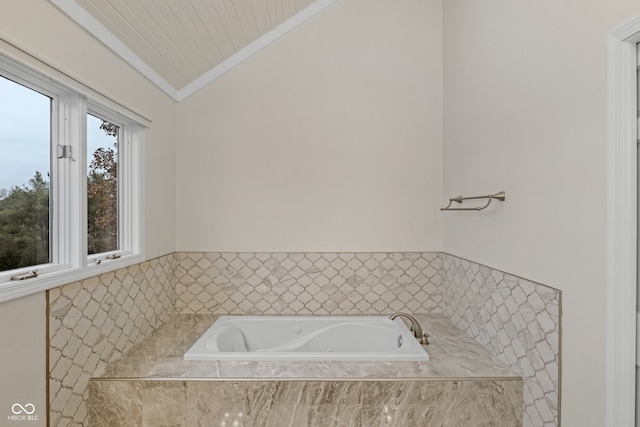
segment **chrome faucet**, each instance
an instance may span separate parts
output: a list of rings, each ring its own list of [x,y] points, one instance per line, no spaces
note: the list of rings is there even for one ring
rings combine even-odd
[[[409,314],[403,312],[399,312],[394,314],[389,317],[392,321],[393,320],[398,317],[403,317],[411,322],[410,330],[419,342],[421,344],[429,345],[428,339],[429,334],[424,334],[420,325],[416,318]]]

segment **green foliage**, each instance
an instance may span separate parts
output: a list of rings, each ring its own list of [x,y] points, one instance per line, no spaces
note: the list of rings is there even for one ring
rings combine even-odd
[[[4,196],[0,200],[0,271],[2,271],[41,264],[49,262],[49,183],[45,180],[40,172],[36,172],[33,178],[29,180],[27,185],[13,187],[9,190],[4,190],[0,196]]]

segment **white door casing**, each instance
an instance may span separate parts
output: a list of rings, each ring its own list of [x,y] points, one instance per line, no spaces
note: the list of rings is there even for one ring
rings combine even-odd
[[[640,418],[639,414],[640,408],[640,293],[638,290],[640,287],[640,278],[636,276],[636,368],[635,413],[635,426],[640,427]],[[640,135],[640,44],[636,44],[636,95],[637,125],[636,136],[637,140],[636,147],[636,164],[640,167]],[[640,242],[640,236],[636,236],[636,272],[638,272],[640,265],[640,252],[637,247]],[[636,178],[636,192],[640,191],[640,173]],[[640,227],[640,217],[637,216],[636,221],[637,227]],[[637,229],[637,233],[640,233],[640,229]]]
[[[640,16],[611,31],[608,38],[608,116],[607,229],[606,339],[605,346],[606,359],[605,366],[605,425],[609,427],[625,427],[634,425],[635,417],[636,294],[637,242],[637,118],[636,65],[636,45],[640,40]]]

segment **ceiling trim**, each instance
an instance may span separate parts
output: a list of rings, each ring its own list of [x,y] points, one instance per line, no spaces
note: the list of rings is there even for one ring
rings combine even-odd
[[[237,52],[233,55],[196,79],[178,91],[177,101],[181,101],[192,95],[202,88],[220,77],[288,33],[325,10],[337,2],[339,0],[318,0],[312,4]]]
[[[336,3],[339,0],[318,0],[312,4],[262,36],[193,81],[180,89],[174,87],[162,77],[95,18],[73,0],[49,0],[56,6],[87,31],[95,37],[177,102],[182,101],[225,74],[288,33]]]
[[[153,83],[175,100],[177,100],[177,89],[172,86],[130,49],[126,45],[90,14],[73,0],[49,0],[86,30],[123,59]]]

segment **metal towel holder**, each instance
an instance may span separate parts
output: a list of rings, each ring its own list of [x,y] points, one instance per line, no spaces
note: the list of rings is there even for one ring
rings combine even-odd
[[[480,211],[488,207],[494,199],[501,201],[505,200],[506,196],[505,192],[502,191],[497,193],[488,195],[480,196],[466,197],[460,196],[449,199],[449,204],[445,207],[440,209],[442,211]],[[452,203],[455,202],[460,204],[464,201],[471,200],[477,200],[480,199],[488,199],[486,203],[482,206],[478,207],[464,208],[451,208]]]

